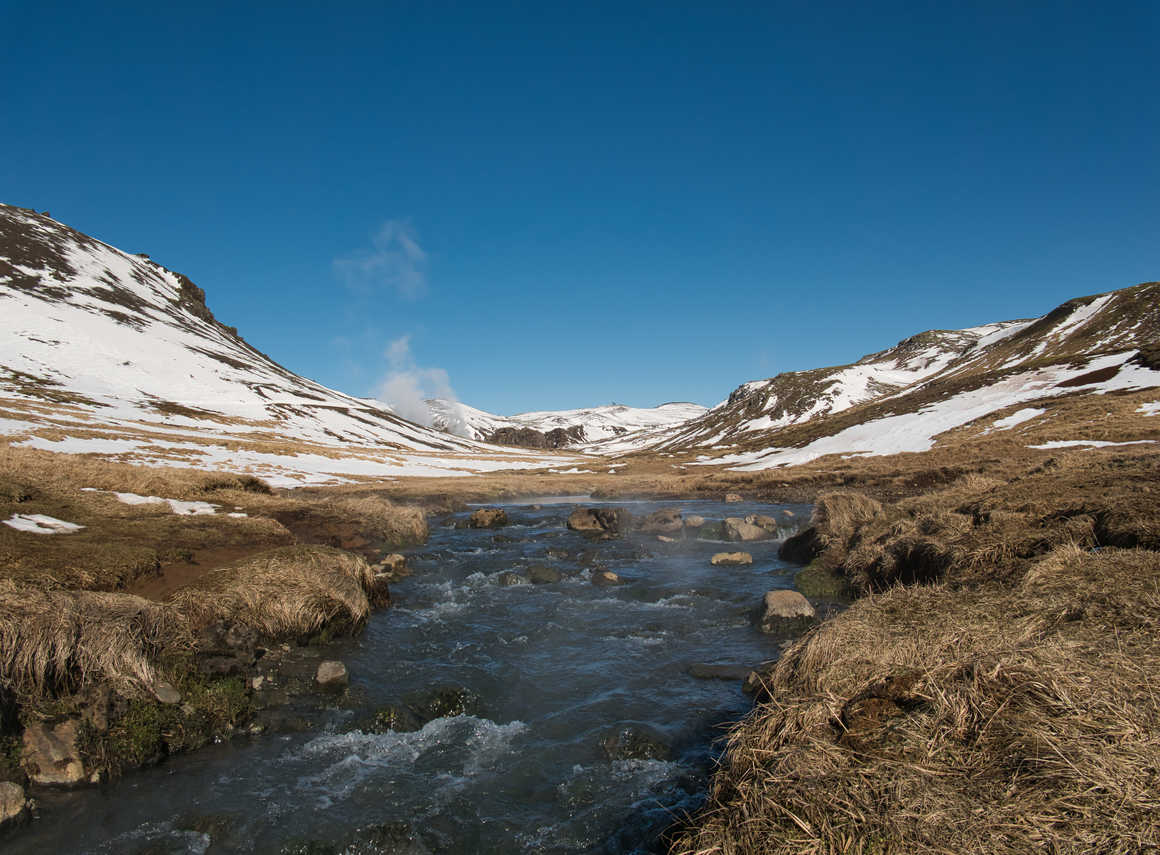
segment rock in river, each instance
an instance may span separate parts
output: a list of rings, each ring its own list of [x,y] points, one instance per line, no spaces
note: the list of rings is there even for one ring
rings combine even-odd
[[[549,584],[559,582],[562,577],[561,573],[553,568],[544,565],[538,564],[528,568],[528,577],[533,584]]]
[[[617,729],[604,735],[601,739],[601,746],[609,760],[665,760],[669,758],[671,750],[664,737],[652,728],[641,725],[629,725]]]
[[[771,633],[800,631],[813,622],[815,611],[806,598],[797,591],[780,589],[768,591],[765,595],[758,616],[758,625],[762,632]]]
[[[736,566],[752,564],[752,556],[746,552],[733,552],[731,553],[721,552],[713,555],[710,563],[715,566]]]
[[[605,570],[598,570],[592,572],[591,579],[592,583],[598,586],[612,586],[622,584],[621,578],[615,573]]]
[[[349,684],[349,674],[347,668],[342,662],[335,660],[324,660],[318,666],[314,680],[321,689],[333,691],[341,691]]]
[[[658,534],[673,534],[681,531],[684,524],[680,510],[672,508],[658,510],[644,517],[637,523],[636,528],[643,533]]]
[[[16,823],[24,819],[27,813],[27,803],[23,787],[15,783],[9,782],[0,782],[0,828],[12,823]]]
[[[505,510],[494,508],[480,509],[472,513],[468,521],[469,528],[496,528],[504,526],[508,524],[508,518]]]
[[[724,519],[724,529],[727,539],[735,541],[750,541],[768,539],[770,534],[767,530],[757,525],[750,524],[743,519],[734,517]]]
[[[724,500],[725,503],[739,503],[744,501],[743,495],[733,492],[725,493]]]
[[[578,508],[571,513],[567,522],[567,527],[572,530],[589,533],[598,533],[617,534],[631,523],[631,516],[625,509],[589,508]]]
[[[71,786],[82,783],[87,778],[77,742],[78,732],[78,721],[70,719],[53,726],[40,722],[32,722],[24,729],[22,760],[30,779],[36,784]]]

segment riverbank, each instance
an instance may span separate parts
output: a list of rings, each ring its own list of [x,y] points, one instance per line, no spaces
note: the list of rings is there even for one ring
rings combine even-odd
[[[884,504],[849,491],[820,497],[812,528],[786,546],[788,551],[861,593],[861,599],[794,645],[763,677],[762,701],[733,733],[706,807],[672,835],[673,853],[1143,852],[1160,845],[1160,740],[1160,641],[1160,455],[1144,449],[1062,452],[1015,475],[977,474],[915,498]]]

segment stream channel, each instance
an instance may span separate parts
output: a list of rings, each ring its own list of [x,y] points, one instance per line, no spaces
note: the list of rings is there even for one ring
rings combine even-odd
[[[329,645],[321,655],[345,661],[352,675],[349,694],[338,702],[314,699],[312,726],[303,733],[269,731],[176,757],[103,787],[41,797],[40,819],[2,843],[5,852],[24,853],[407,853],[626,853],[655,851],[660,831],[701,804],[725,726],[752,708],[738,678],[706,679],[689,673],[694,663],[751,666],[777,657],[783,639],[761,634],[750,615],[768,589],[792,587],[795,567],[777,560],[777,540],[735,544],[686,538],[670,544],[641,533],[598,542],[566,529],[566,518],[578,506],[603,506],[578,496],[504,506],[511,524],[491,531],[463,528],[469,511],[433,520],[430,540],[407,555],[414,575],[392,586],[393,607],[374,614],[361,636]],[[414,694],[450,686],[467,688],[479,701],[473,715],[436,718],[414,732],[363,732],[374,711]],[[669,506],[711,521],[757,513],[785,520],[787,533],[808,516],[809,506],[698,501],[622,503],[635,517]],[[502,586],[500,573],[525,570],[538,563],[563,573],[561,582]],[[739,549],[752,553],[752,566],[713,567],[711,554]],[[615,571],[624,584],[600,588],[589,580],[593,568]]]

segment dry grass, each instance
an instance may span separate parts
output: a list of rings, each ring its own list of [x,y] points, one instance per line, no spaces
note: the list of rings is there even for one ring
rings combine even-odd
[[[187,646],[190,638],[185,620],[174,609],[126,594],[44,589],[0,578],[0,688],[18,698],[36,698],[74,691],[94,682],[108,683],[127,695],[150,689],[156,682],[155,662],[163,651]]]
[[[233,565],[212,571],[174,594],[173,603],[197,629],[217,620],[242,623],[273,639],[311,637],[326,628],[351,628],[361,625],[371,612],[367,594],[374,587],[374,573],[365,560],[348,552],[323,546],[294,546],[271,550]]]
[[[944,586],[901,587],[863,599],[794,646],[768,676],[768,698],[732,735],[705,812],[673,844],[676,853],[849,853],[1143,852],[1160,845],[1160,555],[1148,551],[1110,549],[1094,553],[1066,545],[1039,559],[1015,588],[992,585],[953,591]]]

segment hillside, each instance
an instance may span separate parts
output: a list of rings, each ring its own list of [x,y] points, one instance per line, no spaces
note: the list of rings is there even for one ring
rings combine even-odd
[[[0,431],[24,446],[57,451],[95,452],[129,462],[163,463],[250,472],[283,484],[312,483],[397,475],[455,474],[543,465],[559,459],[520,454],[418,426],[395,415],[386,405],[346,395],[294,374],[248,344],[235,329],[218,321],[206,305],[204,292],[187,278],[143,256],[127,254],[33,211],[0,204]]]
[[[701,417],[676,428],[631,437],[632,448],[696,456],[694,463],[750,471],[805,463],[829,455],[879,455],[930,450],[946,432],[972,425],[980,431],[1009,429],[1043,415],[1053,403],[1081,396],[1160,387],[1160,282],[1147,284],[1070,300],[1040,318],[997,323],[957,331],[929,330],[849,365],[789,373],[739,386],[726,400]]]

